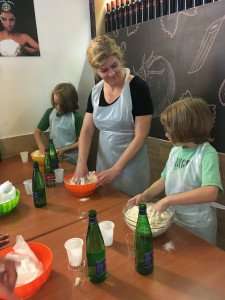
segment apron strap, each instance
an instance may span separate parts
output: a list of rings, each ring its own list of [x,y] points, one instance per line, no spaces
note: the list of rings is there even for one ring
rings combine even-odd
[[[218,209],[225,210],[225,206],[217,202],[212,202],[211,201],[210,206]]]

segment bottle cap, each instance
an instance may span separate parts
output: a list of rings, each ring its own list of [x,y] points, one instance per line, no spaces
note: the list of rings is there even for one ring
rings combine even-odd
[[[38,162],[36,161],[33,162],[33,167],[35,168],[39,168]]]
[[[97,215],[96,210],[89,210],[88,214],[90,218],[91,217],[93,217],[91,218],[96,217],[96,213]]]
[[[140,205],[139,203],[139,212],[141,213],[145,213],[146,211],[146,204],[145,203],[141,203]]]

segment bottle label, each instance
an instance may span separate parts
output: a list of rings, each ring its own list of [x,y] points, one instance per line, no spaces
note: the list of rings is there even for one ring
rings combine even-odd
[[[46,184],[48,187],[55,186],[55,177],[53,173],[49,173],[45,174],[45,180]]]
[[[35,206],[40,207],[46,205],[46,199],[45,190],[41,191],[34,191],[33,194],[33,198]]]
[[[153,266],[153,251],[148,252],[144,253],[144,266],[147,270],[151,270]]]
[[[96,261],[96,276],[99,277],[106,272],[106,270],[105,259],[98,261]]]

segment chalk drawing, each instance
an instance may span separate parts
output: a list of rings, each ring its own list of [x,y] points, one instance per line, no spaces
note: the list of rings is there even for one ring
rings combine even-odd
[[[225,79],[224,79],[219,89],[218,95],[219,101],[222,106],[225,106]]]
[[[171,103],[172,103],[174,97],[176,84],[175,79],[175,74],[171,64],[166,58],[162,56],[156,55],[152,52],[150,56],[147,59],[145,53],[143,56],[141,65],[137,72],[133,65],[133,70],[134,74],[138,75],[148,83],[150,87],[150,90],[154,108],[154,113],[153,117],[158,117],[165,107]]]
[[[210,52],[211,51],[214,44],[217,36],[225,19],[225,14],[224,16],[216,20],[208,26],[202,39],[201,42],[200,46],[194,59],[190,69],[187,74],[192,74],[197,72],[201,70],[205,63]]]
[[[134,25],[126,27],[126,31],[127,37],[131,37],[129,36],[136,34],[138,31],[140,27],[140,24],[135,24],[137,25]]]
[[[193,9],[185,11],[182,11],[171,17],[169,16],[164,16],[160,18],[160,23],[162,31],[169,35],[169,36],[172,40],[175,36],[177,32],[179,26],[180,20],[183,16],[192,17],[198,15],[197,8],[193,8]]]
[[[187,98],[188,97],[189,98],[193,98],[192,95],[191,91],[190,90],[186,90],[181,96],[180,99]]]

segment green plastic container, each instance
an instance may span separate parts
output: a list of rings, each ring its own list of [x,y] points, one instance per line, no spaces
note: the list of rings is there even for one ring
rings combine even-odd
[[[3,203],[0,203],[0,216],[3,215],[9,214],[18,204],[20,199],[20,192],[17,188],[16,192],[16,196],[15,198]]]

